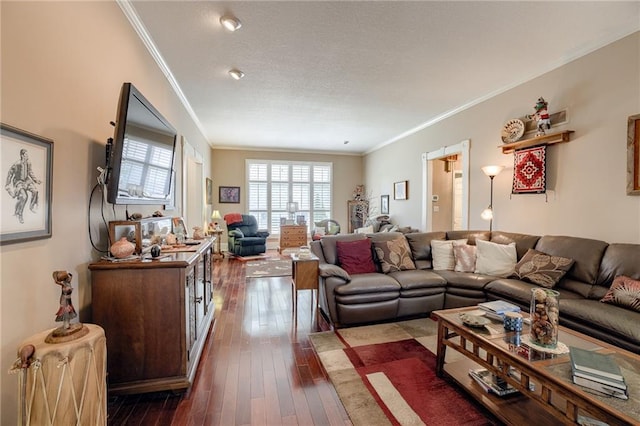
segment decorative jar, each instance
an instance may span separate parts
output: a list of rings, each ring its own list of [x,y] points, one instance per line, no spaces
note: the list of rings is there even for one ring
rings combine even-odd
[[[193,228],[194,232],[193,233],[193,239],[196,240],[201,240],[205,238],[205,234],[203,229],[201,228],[203,227],[196,226],[194,227]]]
[[[532,296],[530,310],[531,321],[530,332],[530,336],[532,343],[543,347],[552,348],[556,348],[558,341],[559,315],[559,292],[550,289],[542,288],[536,288],[532,290]]]
[[[111,254],[116,258],[122,259],[132,255],[135,250],[135,245],[129,241],[128,241],[126,237],[122,237],[116,242],[111,245],[110,250]]]

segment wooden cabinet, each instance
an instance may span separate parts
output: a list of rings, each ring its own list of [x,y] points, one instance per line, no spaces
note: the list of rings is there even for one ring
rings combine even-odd
[[[282,253],[282,251],[287,248],[297,248],[307,245],[307,225],[280,225],[280,240],[279,249]]]
[[[107,341],[107,367],[109,391],[113,393],[137,393],[186,389],[192,383],[207,334],[214,319],[212,275],[212,241],[204,240],[194,251],[173,253],[162,259],[126,262],[114,262],[101,261],[90,265],[92,284],[92,302],[93,322],[104,328]]]

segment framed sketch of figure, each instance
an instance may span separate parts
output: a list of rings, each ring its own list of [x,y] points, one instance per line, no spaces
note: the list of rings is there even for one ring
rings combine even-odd
[[[1,195],[0,244],[19,242],[51,237],[52,227],[51,202],[52,186],[53,141],[10,126],[0,123],[0,171],[5,184]]]

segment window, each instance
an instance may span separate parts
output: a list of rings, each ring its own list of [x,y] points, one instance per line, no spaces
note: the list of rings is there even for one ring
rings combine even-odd
[[[249,215],[254,215],[258,221],[259,228],[269,230],[271,234],[279,234],[281,218],[296,220],[287,210],[287,203],[292,202],[298,203],[298,210],[295,215],[305,217],[307,224],[331,218],[332,193],[332,163],[326,163],[277,161],[260,160],[246,160]]]

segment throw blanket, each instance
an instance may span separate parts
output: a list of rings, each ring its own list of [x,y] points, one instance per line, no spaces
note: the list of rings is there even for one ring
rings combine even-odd
[[[241,222],[243,221],[242,216],[242,214],[238,213],[229,213],[224,216],[224,219],[227,224],[228,225]]]

